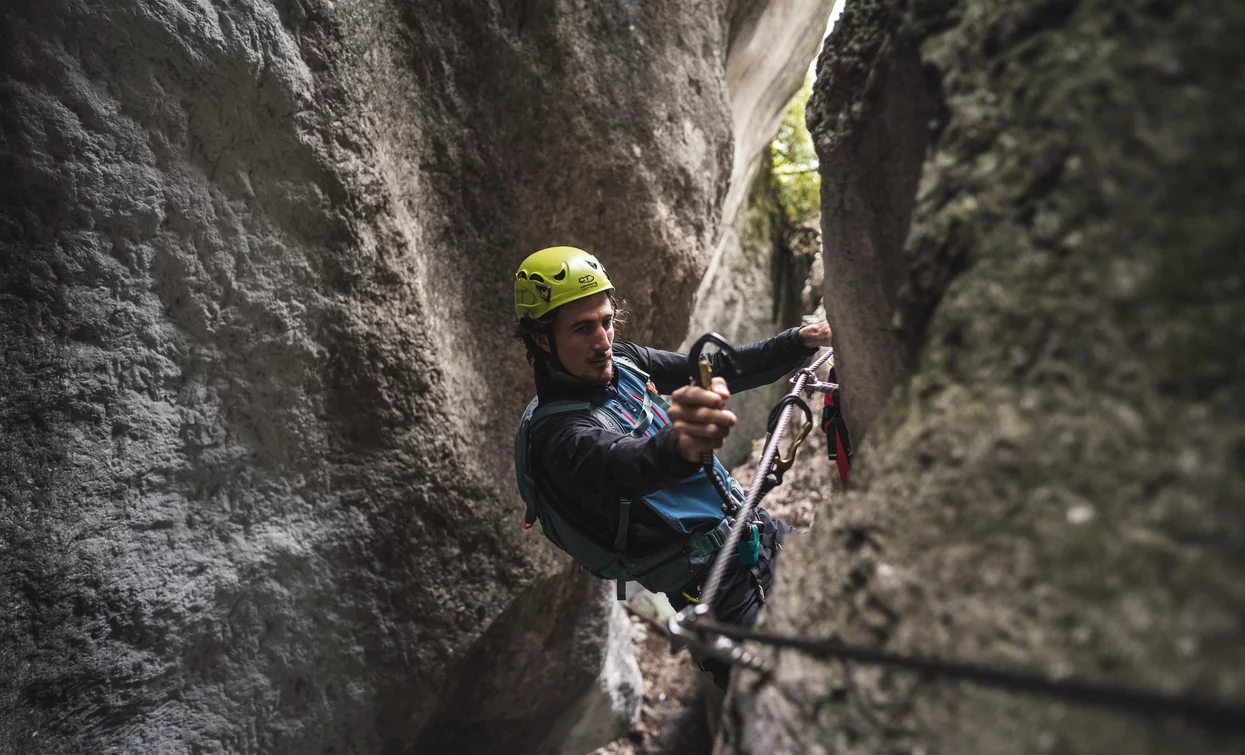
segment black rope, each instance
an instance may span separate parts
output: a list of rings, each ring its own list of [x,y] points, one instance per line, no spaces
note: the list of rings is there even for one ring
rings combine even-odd
[[[920,673],[968,681],[988,686],[1037,694],[1092,705],[1125,709],[1133,712],[1181,716],[1220,729],[1245,729],[1245,704],[1163,692],[1157,690],[1114,684],[1090,682],[1073,678],[1052,678],[1033,671],[893,652],[848,644],[836,639],[812,639],[757,631],[698,617],[693,624],[694,628],[738,640],[750,640],[772,646],[796,649],[813,656],[898,668]]]

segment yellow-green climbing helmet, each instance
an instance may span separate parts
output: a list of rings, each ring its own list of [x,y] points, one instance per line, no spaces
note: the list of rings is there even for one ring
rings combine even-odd
[[[523,261],[515,275],[515,302],[517,319],[528,317],[538,319],[558,307],[581,298],[608,291],[614,288],[600,262],[591,254],[575,247],[558,246],[538,250]]]

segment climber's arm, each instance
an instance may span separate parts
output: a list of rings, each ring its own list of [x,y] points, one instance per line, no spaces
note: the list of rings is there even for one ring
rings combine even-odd
[[[815,353],[816,349],[805,346],[799,328],[790,328],[774,337],[736,347],[735,365],[739,373],[727,380],[728,389],[733,393],[769,384],[798,368],[805,359]],[[686,354],[638,346],[629,342],[616,342],[613,347],[617,353],[635,361],[640,368],[649,373],[658,392],[668,394],[680,387],[688,384],[689,378]],[[706,351],[706,355],[717,374],[722,372],[723,360],[719,353]]]

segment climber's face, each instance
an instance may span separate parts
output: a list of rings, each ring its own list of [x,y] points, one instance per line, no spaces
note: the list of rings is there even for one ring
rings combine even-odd
[[[607,384],[613,377],[612,344],[614,337],[614,306],[605,292],[565,304],[557,310],[554,325],[554,336],[558,356],[566,370],[573,376],[590,383]]]

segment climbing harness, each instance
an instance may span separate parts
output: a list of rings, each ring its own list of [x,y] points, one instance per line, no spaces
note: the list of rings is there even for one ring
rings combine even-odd
[[[716,499],[715,488],[699,471],[639,498],[619,500],[617,534],[609,543],[579,527],[573,513],[542,496],[531,466],[530,446],[532,430],[547,418],[566,412],[586,412],[602,427],[637,438],[653,436],[670,423],[665,402],[640,366],[621,356],[616,356],[617,382],[583,401],[564,400],[542,403],[534,397],[520,419],[514,445],[517,488],[527,507],[523,527],[530,530],[538,520],[546,538],[599,578],[617,580],[619,599],[625,598],[625,583],[633,580],[652,592],[676,592],[686,589],[702,575],[725,540],[732,522]],[[653,553],[636,553],[628,550],[627,536],[633,507],[642,506],[650,510],[685,537]],[[736,509],[744,493],[720,462],[711,457],[709,463],[716,474],[708,478],[729,486],[727,494]]]
[[[798,396],[803,392],[822,392],[826,397],[821,421],[845,488],[852,451],[846,425],[842,418],[837,382],[819,380],[815,372],[833,358],[833,349],[829,349],[790,380],[794,387],[771,412],[761,461],[723,546],[719,549],[698,599],[674,615],[664,626],[624,603],[624,607],[670,637],[673,650],[685,645],[701,656],[757,671],[764,680],[773,681],[773,664],[740,642],[750,641],[776,648],[794,649],[815,657],[893,668],[1020,692],[1042,695],[1081,704],[1115,708],[1138,713],[1181,716],[1218,729],[1245,729],[1245,704],[1124,685],[1101,683],[1023,669],[888,651],[844,642],[836,638],[807,638],[754,630],[715,621],[711,615],[712,605],[732,554],[756,535],[749,516],[763,495],[777,485],[794,460],[795,452],[813,423],[810,409]],[[779,456],[777,451],[792,412],[798,406],[807,416],[786,458]]]
[[[713,483],[723,503],[723,510],[727,517],[734,516],[741,533],[736,550],[739,564],[749,568],[763,604],[765,598],[761,578],[757,570],[764,549],[758,523],[745,515],[740,515],[740,503],[727,492],[716,472],[713,453],[707,452],[702,455],[702,462],[705,473]],[[705,346],[711,343],[717,346],[721,362],[718,377],[729,377],[737,371],[735,365],[737,354],[728,341],[717,333],[709,333],[697,340],[688,351],[688,371],[692,381],[708,391],[714,374],[713,366],[703,353]],[[775,459],[773,470],[766,478],[766,492],[781,483],[782,474],[791,466],[797,449],[812,426],[812,413],[799,397],[788,396],[784,401],[791,399],[804,410],[807,421],[800,431],[787,457]],[[771,432],[785,404],[781,401],[769,417],[769,427]],[[700,602],[684,592],[691,604]]]

